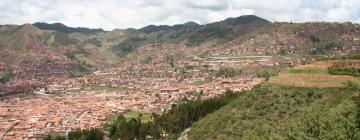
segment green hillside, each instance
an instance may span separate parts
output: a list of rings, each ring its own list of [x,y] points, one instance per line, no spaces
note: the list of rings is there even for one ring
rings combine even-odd
[[[359,87],[355,88],[351,86],[339,89],[333,88],[321,88],[293,87],[274,85],[264,85],[247,93],[216,112],[209,115],[192,126],[190,134],[192,139],[356,139],[360,138],[358,133],[359,127],[356,123],[358,118],[356,116],[359,110],[358,105],[358,101]]]
[[[321,78],[331,79],[335,80],[347,77],[340,77],[322,72],[315,72],[310,69],[323,66],[325,62],[310,65],[300,66],[292,70],[282,73],[277,77],[270,78],[270,81],[244,94],[224,107],[213,113],[208,115],[199,121],[193,124],[189,133],[191,139],[225,139],[229,140],[248,139],[341,139],[360,139],[360,95],[360,88],[359,79],[354,78],[350,81],[335,84],[331,82],[322,80]],[[298,78],[309,75],[321,79],[316,81]],[[286,76],[291,75],[298,76],[295,84],[289,83],[287,78],[295,78]]]
[[[18,66],[24,64],[24,59],[27,54],[25,50],[26,46],[33,44],[39,44],[47,48],[49,51],[56,52],[60,55],[64,55],[76,62],[74,69],[75,71],[79,71],[81,67],[104,68],[108,68],[119,63],[119,58],[115,57],[111,57],[111,51],[102,51],[107,48],[100,40],[93,36],[79,33],[66,33],[49,30],[41,30],[29,24],[23,25],[4,25],[0,26],[0,58],[0,62],[8,64],[14,69]]]

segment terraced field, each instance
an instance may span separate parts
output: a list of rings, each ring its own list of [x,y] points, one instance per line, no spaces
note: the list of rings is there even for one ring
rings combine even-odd
[[[347,81],[350,81],[359,82],[359,79],[355,77],[351,76],[341,75],[330,75],[328,71],[329,67],[333,66],[333,65],[335,61],[322,61],[313,64],[305,65],[298,66],[292,69],[285,72],[279,73],[281,74],[277,77],[271,78],[269,82],[270,83],[292,86],[301,87],[343,87]]]

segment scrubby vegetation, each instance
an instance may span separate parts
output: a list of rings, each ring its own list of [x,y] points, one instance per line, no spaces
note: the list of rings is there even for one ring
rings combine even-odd
[[[242,74],[242,69],[229,67],[222,67],[217,71],[215,72],[215,76],[218,77],[222,76],[227,77],[232,77]]]
[[[335,63],[334,62],[334,66],[328,68],[329,73],[333,75],[348,75],[358,77],[360,77],[360,62],[357,57],[359,56],[357,55],[348,55],[350,56],[345,56],[340,60]]]
[[[191,129],[191,139],[359,139],[360,135],[357,120],[359,120],[359,85],[353,82],[349,82],[345,88],[320,88],[298,87],[293,87],[270,84],[266,84],[253,90],[238,98],[226,106],[206,117],[193,125]]]
[[[0,73],[0,83],[5,83],[11,80],[15,75],[13,71],[14,70],[8,69],[4,71],[5,72]]]
[[[344,42],[343,41],[336,38],[331,37],[321,34],[323,33],[318,33],[318,35],[311,34],[310,39],[311,40],[313,49],[311,51],[312,54],[326,55],[328,51],[333,49],[342,48],[344,46]]]
[[[97,129],[93,128],[91,129],[87,129],[83,130],[77,129],[69,132],[66,138],[64,135],[57,133],[52,133],[47,135],[44,139],[45,140],[103,140],[105,135],[103,131],[101,129]]]
[[[70,73],[69,72],[69,77],[71,77],[71,78],[84,76],[90,74],[90,70],[88,69],[92,68],[92,65],[89,64],[85,61],[80,61],[80,59],[78,63],[77,61],[76,63],[72,65],[72,69]]]
[[[61,135],[63,134],[55,133],[50,133],[52,134],[48,134],[43,140],[66,140],[65,136]]]
[[[75,64],[72,65],[72,68],[70,74],[69,72],[69,77],[73,78],[74,77],[79,77],[84,76],[90,74],[91,70],[92,67],[93,69],[93,66],[85,61],[80,59],[76,57],[76,54],[85,54],[85,52],[82,47],[82,49],[78,49],[80,50],[76,52],[70,52],[70,51],[65,53],[65,56],[70,59],[75,61]]]
[[[145,58],[139,62],[142,64],[151,64],[153,61],[151,57],[147,57]]]
[[[288,73],[293,74],[328,74],[328,72],[321,69],[292,69],[288,71]]]
[[[166,56],[165,61],[172,67],[174,67],[175,64],[174,64],[176,60],[176,55],[172,54],[170,54]]]
[[[334,67],[329,68],[329,73],[333,75],[348,75],[358,77],[360,77],[360,69],[355,68],[351,68],[339,67],[336,66]]]
[[[256,70],[255,75],[256,73],[256,76],[261,78],[265,78],[266,82],[267,81],[271,78],[270,77],[274,76],[278,74],[279,73],[273,70],[259,69],[261,70]]]
[[[69,140],[102,140],[104,138],[104,134],[102,130],[98,129],[91,129],[87,130],[77,130],[69,132],[68,137]]]
[[[98,38],[93,37],[91,39],[90,37],[87,41],[87,43],[95,45],[97,47],[101,47],[102,46],[102,42],[97,39]]]
[[[118,44],[112,48],[113,50],[116,54],[117,55],[121,57],[123,57],[132,52],[140,46],[136,45],[133,41],[125,41],[123,42],[122,42]]]
[[[70,37],[66,34],[61,32],[53,32],[52,35],[54,38],[54,40],[52,44],[50,45],[54,46],[59,47],[66,45],[80,44],[78,43],[80,43],[79,40],[68,38]]]
[[[96,29],[82,28],[78,27],[78,28],[69,27],[63,24],[59,23],[49,24],[47,23],[37,22],[32,25],[40,29],[47,30],[53,30],[58,31],[64,33],[71,33],[76,32],[86,34],[94,34],[102,32],[104,32],[104,30],[102,29]]]

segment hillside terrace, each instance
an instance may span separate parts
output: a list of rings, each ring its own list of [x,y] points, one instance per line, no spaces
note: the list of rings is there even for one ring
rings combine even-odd
[[[37,79],[42,80],[46,79],[50,77],[66,77],[70,71],[71,69],[71,65],[75,63],[74,62],[66,57],[67,56],[57,53],[59,52],[56,53],[41,45],[37,44],[30,44],[25,47],[26,51],[26,54],[23,61],[24,64],[20,67],[17,69],[18,73],[17,78],[26,79]]]

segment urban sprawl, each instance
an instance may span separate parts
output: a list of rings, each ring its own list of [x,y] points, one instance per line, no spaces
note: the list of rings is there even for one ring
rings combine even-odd
[[[237,52],[225,49],[220,51],[209,51],[206,57],[191,55],[203,53],[201,47],[194,49],[188,49],[183,46],[169,45],[164,45],[142,48],[127,57],[128,61],[118,67],[105,70],[95,71],[88,76],[75,78],[67,78],[73,61],[37,44],[30,44],[26,48],[29,61],[17,69],[17,79],[10,83],[0,85],[0,138],[13,139],[35,139],[52,132],[66,133],[75,129],[102,128],[109,117],[131,111],[160,113],[169,109],[172,105],[186,100],[214,98],[223,94],[228,90],[239,91],[246,91],[266,80],[253,74],[242,74],[231,77],[217,76],[213,73],[224,67],[240,68],[284,65],[292,65],[300,62],[300,60],[282,59],[259,55],[246,57],[235,55],[246,53],[246,47],[242,51],[240,46]],[[7,66],[0,63],[0,70]],[[293,51],[291,45],[287,51]]]

